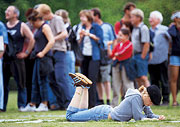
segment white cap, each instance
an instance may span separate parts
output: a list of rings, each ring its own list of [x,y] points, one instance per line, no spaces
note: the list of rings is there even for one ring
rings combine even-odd
[[[175,13],[171,16],[171,20],[174,20],[176,18],[180,18],[180,11],[179,11]]]

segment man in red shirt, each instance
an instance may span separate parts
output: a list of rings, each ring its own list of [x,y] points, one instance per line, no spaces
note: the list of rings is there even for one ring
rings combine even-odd
[[[115,31],[116,35],[117,35],[121,28],[123,23],[126,22],[130,22],[130,15],[132,10],[136,8],[136,5],[134,3],[130,2],[128,2],[124,7],[124,14],[123,18],[119,21],[118,20],[115,24]]]

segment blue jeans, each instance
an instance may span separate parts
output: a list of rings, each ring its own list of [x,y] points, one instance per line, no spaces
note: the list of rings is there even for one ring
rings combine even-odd
[[[54,56],[53,54],[54,64],[54,72],[51,73],[49,78],[50,80],[50,85],[53,91],[53,92],[57,98],[58,103],[61,108],[67,108],[72,98],[73,94],[71,92],[72,84],[69,83],[68,78],[69,78],[67,70],[66,55],[66,53],[61,51],[55,51]]]
[[[68,73],[75,73],[75,55],[73,51],[67,51],[66,53],[66,57],[67,67]],[[74,95],[75,89],[76,88],[72,85],[70,85],[71,87],[70,91],[71,95]],[[68,75],[69,83],[72,84],[73,82],[73,81],[71,77],[69,76]]]
[[[40,59],[38,58],[35,60],[33,72],[32,85],[31,101],[33,103],[38,103],[39,101],[39,96],[40,94],[41,102],[46,101],[48,101],[48,83],[49,83],[48,79],[48,75],[46,76],[40,76],[40,69],[39,71],[40,65]]]
[[[57,101],[57,99],[55,95],[54,95],[52,90],[50,86],[49,85],[48,83],[48,99],[50,107],[52,105],[54,105],[58,106]]]
[[[22,81],[26,80],[24,79],[25,75],[25,64],[23,59],[16,59],[12,61],[3,61],[3,68],[4,72],[3,70],[4,87],[4,105],[3,110],[6,111],[6,108],[8,100],[9,86],[9,82],[10,78],[12,75],[13,73],[13,76],[16,81],[18,89],[18,108],[23,107],[25,107],[27,102],[27,93],[25,85],[25,82],[23,82],[24,88],[22,85]],[[20,77],[23,77],[23,79],[21,78],[20,80]]]
[[[0,104],[0,109],[3,109],[4,97],[4,91],[3,82],[3,78],[2,65],[2,60],[0,57],[0,101],[1,99]]]
[[[95,121],[104,120],[108,119],[108,116],[111,111],[112,111],[112,107],[108,105],[101,105],[97,106],[88,110],[89,109],[80,109],[70,106],[68,108],[66,114],[66,119],[69,121],[91,121],[91,120]]]

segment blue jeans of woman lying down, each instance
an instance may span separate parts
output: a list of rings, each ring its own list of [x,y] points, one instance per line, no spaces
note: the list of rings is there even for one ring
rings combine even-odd
[[[92,121],[90,120],[96,121],[108,119],[108,115],[112,110],[113,108],[111,106],[107,105],[100,105],[93,108],[89,109],[80,109],[70,106],[68,108],[66,114],[66,119],[69,121]]]

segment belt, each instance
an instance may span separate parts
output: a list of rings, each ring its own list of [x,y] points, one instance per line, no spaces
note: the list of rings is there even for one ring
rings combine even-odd
[[[134,55],[141,54],[143,52],[134,52]]]

